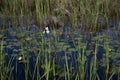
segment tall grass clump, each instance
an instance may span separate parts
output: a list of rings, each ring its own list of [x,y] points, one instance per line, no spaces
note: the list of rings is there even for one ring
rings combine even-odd
[[[9,16],[10,21],[14,24],[18,25],[20,21],[20,16],[24,16],[25,19],[25,16],[28,20],[30,16],[26,16],[29,14],[30,14],[36,23],[42,26],[43,25],[41,25],[44,19],[50,16],[54,16],[58,18],[62,18],[61,19],[64,23],[67,22],[68,22],[73,25],[72,26],[74,29],[79,24],[82,26],[80,27],[85,27],[86,29],[94,31],[98,31],[106,27],[107,26],[102,23],[106,23],[104,21],[100,23],[99,24],[98,18],[100,17],[98,16],[107,18],[109,19],[113,19],[111,20],[115,21],[119,19],[119,8],[120,6],[118,4],[120,3],[119,0],[112,1],[115,3],[111,3],[113,2],[109,0],[96,0],[98,1],[92,0],[88,1],[84,0],[85,1],[81,0],[74,1],[70,0],[61,0],[63,1],[57,0],[58,1],[50,0],[45,0],[47,1],[41,0],[29,0],[31,1],[25,0],[4,0],[3,3],[4,3],[4,7],[2,9],[2,13],[6,15],[6,21],[8,21],[7,19]],[[26,22],[28,23],[32,23],[31,20],[30,22]],[[107,21],[108,23],[108,20]]]
[[[4,67],[5,57],[4,55],[6,54],[3,54],[3,41],[0,42],[1,43],[0,52],[1,57],[0,60],[0,67],[1,75],[0,73],[1,79],[4,79],[5,76],[3,75],[7,75],[3,72],[5,71],[2,71],[3,67]]]
[[[7,65],[6,60],[6,53],[4,51],[3,53],[4,47],[5,42],[2,40],[0,42],[1,46],[0,44],[0,71],[1,71],[0,75],[0,79],[5,80],[9,79],[13,79],[12,70],[13,72],[13,67],[9,66],[11,65],[12,58],[8,63]]]
[[[19,73],[17,68],[19,66],[18,63],[24,65],[25,76],[25,80],[29,80],[29,76],[33,80],[38,80],[43,79],[47,80],[52,79],[54,80],[59,79],[72,80],[70,79],[81,80],[88,80],[86,79],[94,80],[98,80],[103,79],[108,80],[112,80],[114,76],[117,76],[117,79],[120,79],[120,66],[118,65],[119,61],[119,53],[120,55],[119,42],[117,41],[113,41],[110,39],[112,34],[110,32],[111,28],[111,24],[115,24],[119,27],[117,27],[116,35],[118,36],[117,31],[119,34],[120,28],[120,13],[120,0],[64,0],[3,0],[3,4],[0,9],[0,19],[2,15],[4,18],[4,25],[0,25],[1,29],[9,29],[4,33],[8,38],[6,39],[1,39],[1,33],[0,36],[0,70],[1,74],[0,79],[3,80],[7,80],[8,78],[13,79],[14,75],[13,71],[14,69],[17,75]],[[10,39],[14,38],[18,40],[14,44],[20,46],[20,55],[22,56],[22,60],[17,60],[17,56],[13,55],[14,57],[9,60],[8,64],[6,64],[6,54],[3,49],[5,48],[4,44],[8,45],[5,47],[14,48],[3,42],[8,41],[9,35]],[[99,48],[100,46],[106,50],[102,53],[104,57],[98,62]],[[30,71],[31,67],[30,60],[31,56],[30,55],[31,51],[34,55],[33,59],[33,67],[32,72]],[[48,27],[50,28],[50,34],[43,33],[43,28]],[[102,79],[99,73],[99,66],[104,68]],[[76,61],[69,61],[71,57],[70,57],[74,52],[77,53],[77,57],[72,57]],[[39,29],[38,32],[32,33],[30,32],[31,27]],[[19,61],[15,64],[17,67],[11,65],[14,60]],[[17,32],[20,27],[25,29],[19,33]],[[112,43],[116,43],[115,48],[117,48],[117,51],[115,51],[114,46],[111,46]],[[8,30],[12,28],[16,28],[14,32]],[[58,56],[60,52],[63,52],[64,56]],[[70,26],[70,32],[66,32]],[[89,42],[89,35],[92,38]],[[74,47],[71,47],[70,44],[74,44]],[[63,61],[63,66],[59,63]],[[75,63],[77,67],[73,67],[74,63]],[[9,33],[13,33],[12,37]],[[75,31],[80,29],[80,31],[76,32]],[[87,50],[89,44],[90,48]],[[92,55],[89,59],[87,58]],[[9,54],[9,51],[6,52]],[[9,32],[8,34],[5,33]],[[34,35],[37,34],[37,36]]]

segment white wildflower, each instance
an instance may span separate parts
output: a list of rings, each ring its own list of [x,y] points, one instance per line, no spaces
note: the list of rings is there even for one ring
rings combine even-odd
[[[44,32],[43,30],[43,34],[47,33],[48,35],[50,32],[48,27],[45,27]]]
[[[20,55],[18,58],[19,61],[23,59],[22,58]]]

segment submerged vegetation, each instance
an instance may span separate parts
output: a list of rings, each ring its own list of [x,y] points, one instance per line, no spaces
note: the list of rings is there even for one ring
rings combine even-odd
[[[0,80],[119,80],[120,78],[120,4],[120,0],[62,0],[0,0],[0,73]]]

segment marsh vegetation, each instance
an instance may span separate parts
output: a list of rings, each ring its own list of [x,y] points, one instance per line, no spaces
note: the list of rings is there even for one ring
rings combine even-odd
[[[120,4],[120,0],[0,0],[0,73],[0,80],[119,80],[120,78]]]

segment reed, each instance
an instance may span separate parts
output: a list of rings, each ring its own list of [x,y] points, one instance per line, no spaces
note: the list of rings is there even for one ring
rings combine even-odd
[[[12,75],[13,67],[11,67],[11,65],[12,59],[9,60],[11,61],[9,61],[7,66],[6,61],[6,53],[4,51],[3,53],[4,47],[5,42],[2,40],[0,42],[1,46],[0,47],[0,56],[1,54],[0,59],[0,71],[1,71],[0,75],[0,79],[2,79],[7,80],[8,78],[13,79],[13,73]]]
[[[114,24],[117,24],[118,33],[119,33],[120,25],[119,21],[120,15],[120,5],[120,1],[118,0],[84,0],[30,0],[2,0],[4,4],[3,5],[2,7],[0,4],[1,9],[0,16],[1,19],[1,15],[5,17],[3,21],[4,22],[5,22],[3,26],[0,24],[1,29],[5,29],[14,28],[17,35],[13,32],[13,35],[18,38],[22,38],[19,43],[21,48],[20,53],[22,56],[25,67],[25,80],[29,80],[29,74],[32,80],[36,79],[37,80],[44,79],[48,80],[52,78],[53,76],[54,80],[61,78],[61,79],[70,80],[74,78],[76,80],[83,80],[87,79],[94,80],[98,79],[99,80],[101,79],[99,74],[97,72],[99,68],[98,65],[100,65],[98,62],[98,47],[101,46],[105,49],[105,53],[104,53],[102,61],[103,61],[101,66],[105,68],[105,72],[103,77],[101,78],[107,80],[112,80],[113,76],[117,74],[118,79],[120,79],[120,67],[119,67],[115,65],[111,67],[110,61],[113,60],[117,60],[118,56],[114,56],[114,59],[112,57],[116,52],[117,54],[116,55],[120,54],[119,52],[111,51],[111,45],[109,45],[115,41],[111,42],[110,37],[111,35],[109,31],[105,34],[103,36],[99,35],[103,31],[107,29],[110,29],[110,21],[113,21]],[[0,35],[0,67],[1,75],[0,79],[2,80],[6,80],[10,77],[12,80],[14,75],[13,72],[14,67],[11,66],[13,59],[12,57],[6,66],[5,61],[6,53],[2,52],[4,51],[4,44],[5,44],[3,39],[1,39],[1,32]],[[48,20],[45,20],[50,17],[52,17],[51,19],[54,17],[53,24],[51,29],[54,29],[49,33],[51,34],[47,34],[47,38],[42,32],[44,27],[48,27],[45,25],[43,25],[45,21],[43,20],[49,21],[48,23],[52,24],[52,20]],[[64,56],[64,62],[65,60],[64,68],[60,69],[59,68],[59,58],[53,57],[53,60],[51,56],[54,53],[55,56],[57,56],[58,52],[63,51],[65,55]],[[72,72],[74,61],[69,64],[69,59],[68,55],[72,55],[72,52],[76,52],[76,50],[78,54],[77,58],[75,57],[77,69],[72,75],[73,71]],[[83,31],[84,28],[86,32],[92,36],[92,41],[95,41],[94,48],[93,50],[88,50],[86,49],[88,45],[89,42],[88,35],[83,35]],[[29,65],[30,67],[29,54],[31,52],[33,52],[35,56],[34,60],[35,64],[34,66],[33,73],[30,73],[30,70]],[[38,35],[36,38],[33,32],[32,36],[28,30],[29,30],[31,25],[35,25],[39,26],[40,31],[39,29]],[[67,33],[71,35],[66,37],[66,33],[64,31],[66,27],[66,25],[70,25],[71,30],[72,31]],[[25,32],[17,33],[18,28],[23,27],[24,25],[26,29]],[[78,29],[78,26],[81,30],[79,34],[79,37],[75,38],[74,34],[77,34],[76,29]],[[62,34],[65,38],[65,42],[59,42],[60,38],[58,35],[62,36]],[[87,57],[92,54],[93,55],[91,58],[90,65],[88,64]],[[72,48],[68,45],[71,41],[72,44],[73,42],[74,48]],[[56,29],[57,24],[55,23],[60,24],[60,28]],[[90,45],[90,49],[93,46],[91,41]],[[30,45],[37,45],[34,48]],[[104,43],[100,44],[100,43],[103,39]],[[82,37],[84,37],[84,42],[82,41]],[[43,74],[40,73],[41,70],[43,70]],[[62,28],[62,32],[58,30]],[[16,69],[16,73],[20,73],[18,72],[17,71],[17,67]],[[26,37],[25,36],[25,35],[31,35]],[[98,36],[94,36],[95,33]],[[77,39],[78,43],[75,43]],[[55,65],[56,61],[58,61],[57,64],[56,63]],[[119,45],[119,42],[116,44]],[[15,60],[16,56],[14,56]],[[59,78],[55,77],[58,76]],[[113,47],[112,50],[114,50]],[[32,22],[33,19],[33,24]],[[36,39],[39,38],[41,39]]]

